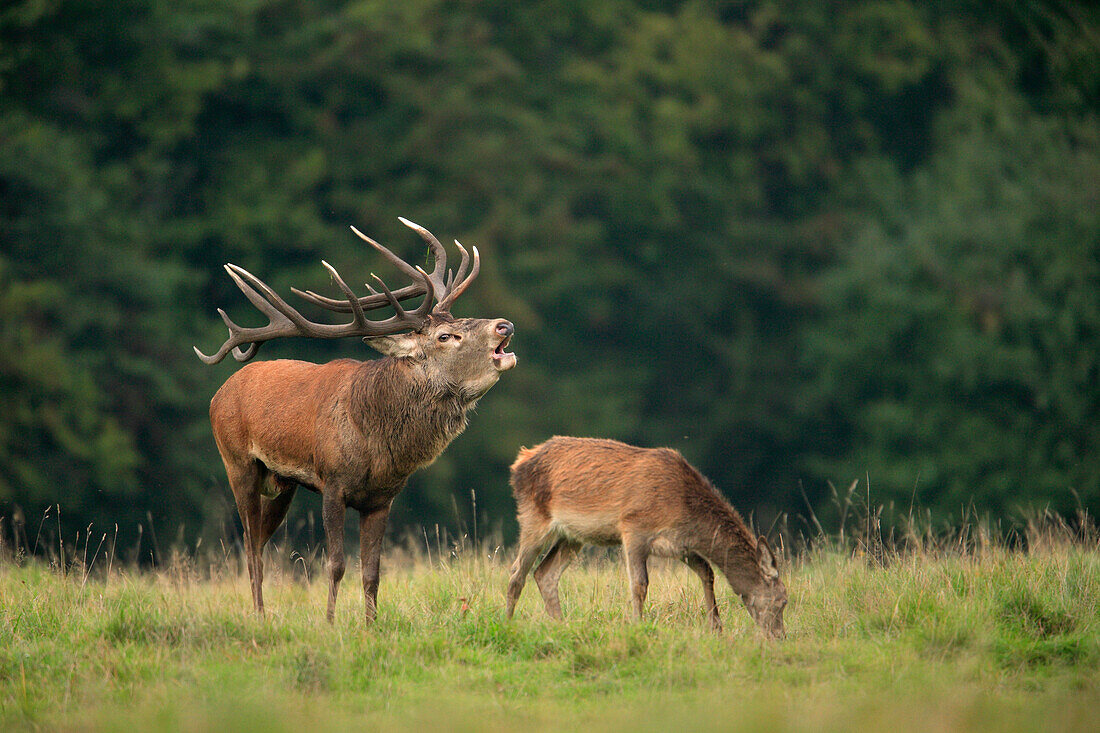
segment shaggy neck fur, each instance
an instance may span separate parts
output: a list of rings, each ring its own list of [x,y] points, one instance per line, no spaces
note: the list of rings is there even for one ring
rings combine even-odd
[[[377,454],[387,459],[388,466],[378,466],[381,473],[406,476],[420,467],[431,463],[466,426],[468,411],[475,403],[443,385],[434,384],[416,368],[410,360],[387,357],[362,364],[360,378],[355,381],[351,401],[362,433],[380,449]]]

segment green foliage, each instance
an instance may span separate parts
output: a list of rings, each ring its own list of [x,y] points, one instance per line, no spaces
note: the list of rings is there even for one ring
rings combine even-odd
[[[231,510],[206,420],[206,402],[234,365],[205,368],[189,351],[224,337],[215,307],[250,325],[258,319],[220,267],[227,260],[251,269],[278,289],[325,286],[322,256],[355,282],[380,265],[345,228],[352,223],[414,260],[424,251],[395,220],[401,214],[482,249],[483,275],[458,306],[460,314],[505,315],[517,323],[520,365],[490,393],[465,434],[399,498],[394,524],[511,525],[506,469],[517,449],[562,432],[676,446],[740,504],[764,517],[803,509],[799,483],[818,508],[828,499],[827,483],[875,476],[877,501],[910,501],[952,512],[968,505],[1005,514],[1028,502],[1100,510],[1097,186],[1100,170],[1100,14],[1086,3],[734,0],[719,2],[513,2],[245,0],[19,0],[0,9],[0,376],[9,408],[0,413],[0,513],[61,503],[67,529],[119,522],[128,533],[151,516],[160,533],[215,536]],[[265,346],[261,358],[364,356],[356,344],[292,342]]]
[[[0,499],[52,504],[58,487],[77,489],[66,503],[68,510],[91,512],[86,499],[104,491],[132,496],[136,487],[134,470],[138,458],[130,439],[111,415],[103,410],[103,398],[89,370],[80,368],[59,338],[50,335],[46,324],[65,318],[59,303],[62,299],[53,282],[13,282],[7,261],[0,259],[0,386],[9,398],[0,427]],[[56,456],[55,460],[43,462],[43,456]]]
[[[842,430],[853,437],[843,451],[829,458],[807,457],[809,469],[837,476],[855,465],[877,479],[878,495],[909,501],[915,492],[917,503],[955,509],[971,504],[1003,513],[1027,502],[1071,509],[1076,495],[1090,507],[1100,498],[1100,466],[1085,457],[1100,451],[1098,376],[1100,363],[1094,350],[1082,347],[1100,333],[1100,225],[1095,181],[1100,179],[1100,152],[1092,140],[1078,140],[1056,120],[1036,120],[1016,105],[992,120],[978,112],[998,90],[969,89],[958,110],[939,121],[951,137],[923,168],[902,179],[884,162],[862,169],[873,211],[866,224],[853,233],[851,249],[821,282],[826,316],[807,334],[806,367],[817,370],[822,412],[847,415]]]

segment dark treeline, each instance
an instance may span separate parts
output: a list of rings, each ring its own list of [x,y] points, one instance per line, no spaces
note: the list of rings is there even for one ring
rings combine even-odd
[[[506,470],[518,448],[561,433],[677,447],[739,505],[764,517],[830,505],[831,488],[869,479],[874,503],[915,504],[949,516],[969,509],[1005,517],[1025,505],[1100,510],[1100,15],[1092,3],[775,0],[713,2],[210,0],[15,0],[0,10],[0,512],[22,508],[32,536],[45,505],[60,504],[67,525],[133,528],[151,516],[161,537],[218,532],[233,510],[206,416],[210,396],[237,365],[203,366],[190,348],[216,349],[225,336],[216,306],[248,326],[262,322],[220,267],[228,260],[257,273],[288,297],[291,285],[337,294],[318,261],[328,259],[354,284],[375,270],[397,285],[400,278],[347,230],[352,224],[417,262],[423,247],[396,219],[400,214],[483,251],[483,274],[457,307],[458,315],[504,315],[516,322],[519,363],[483,401],[467,432],[397,500],[395,524],[469,524],[475,491],[481,529],[513,526]],[[369,358],[362,344],[294,341],[265,346],[258,358]]]

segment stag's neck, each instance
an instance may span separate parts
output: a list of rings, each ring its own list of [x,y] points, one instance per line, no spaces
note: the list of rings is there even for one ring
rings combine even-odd
[[[434,383],[407,360],[387,357],[363,363],[352,389],[351,400],[355,421],[366,438],[377,443],[388,465],[376,467],[376,471],[405,477],[420,467],[433,461],[466,426],[468,412],[476,400],[470,400],[455,391]]]
[[[740,594],[747,593],[765,581],[756,561],[756,540],[738,513],[723,500],[719,499],[700,521],[699,534],[702,540],[696,550],[714,564],[726,577],[733,590]]]

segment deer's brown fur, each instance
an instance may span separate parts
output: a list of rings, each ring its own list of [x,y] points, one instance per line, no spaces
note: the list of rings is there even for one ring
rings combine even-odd
[[[680,558],[701,578],[709,618],[716,629],[722,628],[713,589],[712,563],[724,574],[734,591],[740,595],[751,616],[770,637],[781,638],[784,634],[782,615],[787,598],[772,551],[763,537],[754,537],[736,510],[725,501],[713,486],[676,451],[664,448],[646,449],[611,440],[557,436],[534,448],[522,448],[510,471],[520,530],[520,545],[507,592],[507,615],[511,617],[528,573],[543,552],[547,553],[533,573],[551,617],[561,618],[557,586],[562,572],[582,544],[623,545],[635,612],[640,619],[648,585],[647,558],[652,555]]]

